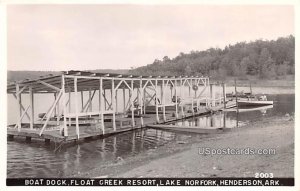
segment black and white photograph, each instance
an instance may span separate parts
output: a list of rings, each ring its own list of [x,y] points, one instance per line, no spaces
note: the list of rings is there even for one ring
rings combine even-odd
[[[5,81],[1,84],[6,102],[3,108],[6,113],[2,128],[5,138],[2,142],[6,158],[5,174],[1,176],[7,187],[22,186],[160,186],[197,186],[201,189],[206,186],[283,186],[295,191],[296,179],[295,159],[296,125],[295,100],[296,56],[296,4],[241,4],[212,4],[140,3],[44,4],[38,2],[27,4],[9,3],[2,5],[5,10]]]

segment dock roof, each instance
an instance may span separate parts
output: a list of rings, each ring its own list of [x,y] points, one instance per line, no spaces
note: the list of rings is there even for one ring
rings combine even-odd
[[[116,85],[122,80],[129,84],[133,81],[134,88],[140,87],[140,81],[142,78],[142,85],[151,85],[150,83],[146,84],[146,80],[159,80],[157,85],[160,85],[162,79],[179,80],[185,78],[189,78],[200,79],[198,78],[208,79],[208,77],[188,76],[142,76],[126,74],[104,73],[99,73],[84,71],[78,71],[72,70],[70,71],[64,71],[59,74],[52,75],[52,74],[47,75],[34,79],[27,79],[19,81],[11,82],[7,84],[7,93],[16,93],[16,88],[17,84],[24,89],[23,93],[29,93],[28,88],[25,87],[32,87],[33,92],[40,93],[54,93],[58,91],[61,87],[63,75],[65,82],[66,92],[74,91],[74,79],[76,76],[77,80],[78,91],[94,90],[99,89],[99,79],[102,78],[103,80],[103,89],[112,89],[112,78]],[[125,83],[121,83],[119,88],[129,88]]]

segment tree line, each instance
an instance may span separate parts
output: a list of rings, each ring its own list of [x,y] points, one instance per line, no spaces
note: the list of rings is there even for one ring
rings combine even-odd
[[[189,53],[181,53],[171,60],[168,56],[164,56],[161,60],[155,59],[153,63],[148,65],[130,70],[129,73],[136,75],[177,75],[175,76],[184,75],[192,75],[197,76],[208,75],[217,79],[223,79],[229,76],[237,77],[240,79],[245,79],[249,76],[256,76],[262,79],[274,79],[283,78],[287,75],[294,75],[295,69],[295,37],[291,35],[287,37],[281,37],[276,40],[258,40],[250,42],[240,42],[233,45],[227,45],[224,49],[216,48],[211,48],[204,51],[192,51]]]

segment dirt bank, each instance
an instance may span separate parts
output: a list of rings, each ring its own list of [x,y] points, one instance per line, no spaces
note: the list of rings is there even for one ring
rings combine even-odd
[[[197,137],[192,137],[179,143],[179,142],[163,146],[124,160],[115,161],[104,167],[100,167],[88,172],[75,176],[86,177],[254,177],[256,173],[262,172],[267,173],[273,173],[274,177],[294,177],[294,121],[289,117],[283,117],[281,118],[271,118],[250,124],[244,127],[219,135],[212,135],[201,138]],[[251,155],[247,154],[241,155],[203,155],[199,154],[199,148],[208,147],[212,149],[230,148],[237,149],[244,149],[248,148],[255,149],[263,148],[270,149],[275,149],[275,154],[263,155],[255,154]]]

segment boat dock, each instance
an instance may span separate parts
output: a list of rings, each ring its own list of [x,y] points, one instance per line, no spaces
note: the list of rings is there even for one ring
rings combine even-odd
[[[226,100],[226,84],[213,84],[209,82],[209,77],[189,76],[140,76],[100,73],[95,73],[83,71],[67,71],[57,75],[42,76],[37,79],[29,79],[7,84],[7,93],[13,95],[18,106],[16,123],[8,125],[7,132],[8,139],[12,139],[16,136],[23,137],[28,141],[32,139],[38,139],[43,140],[47,143],[53,142],[58,143],[78,142],[95,137],[101,137],[145,127],[154,127],[173,121],[185,119],[191,117],[210,113],[228,108],[236,107],[236,102]],[[36,113],[35,110],[36,105],[35,96],[49,95],[53,94],[53,100],[45,99],[45,104],[49,105],[48,109],[41,113]],[[29,104],[25,105],[22,98],[25,94],[29,99]]]

